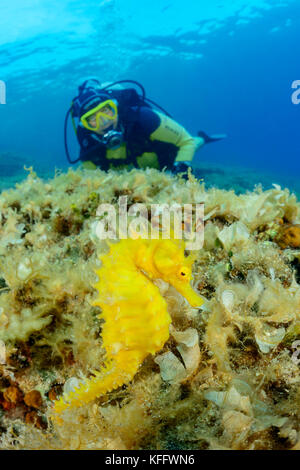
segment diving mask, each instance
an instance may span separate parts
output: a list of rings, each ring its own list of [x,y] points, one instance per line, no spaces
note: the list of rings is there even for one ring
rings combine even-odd
[[[99,131],[104,128],[108,124],[110,124],[117,118],[118,114],[117,106],[114,100],[109,99],[102,102],[95,107],[91,109],[81,116],[80,120],[83,126],[87,129],[91,131]]]

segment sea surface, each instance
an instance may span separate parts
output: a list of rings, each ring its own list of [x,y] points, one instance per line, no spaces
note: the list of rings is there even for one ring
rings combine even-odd
[[[161,105],[194,136],[200,128],[210,134],[227,133],[227,139],[206,146],[195,155],[194,165],[207,184],[243,192],[261,183],[265,189],[277,184],[300,193],[300,147],[299,130],[300,108],[300,69],[298,52],[300,24],[300,1],[295,0],[155,0],[90,0],[86,3],[75,0],[11,0],[7,3],[2,0],[0,22],[0,143],[0,189],[11,185],[27,176],[23,166],[32,166],[42,176],[53,176],[55,168],[66,170],[70,166],[64,153],[63,128],[65,115],[80,83],[87,77],[98,77],[101,82],[129,79],[138,81],[145,87],[147,96]],[[78,147],[70,127],[69,140],[73,158],[78,157]]]

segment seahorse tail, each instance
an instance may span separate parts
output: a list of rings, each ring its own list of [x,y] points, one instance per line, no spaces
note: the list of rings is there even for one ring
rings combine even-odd
[[[100,396],[117,388],[122,385],[130,382],[135,375],[145,355],[138,351],[125,351],[120,352],[115,359],[108,362],[106,367],[99,372],[95,371],[93,372],[95,376],[86,381],[69,393],[64,395],[54,403],[53,410],[54,416],[58,417],[65,409],[79,407],[91,401]]]

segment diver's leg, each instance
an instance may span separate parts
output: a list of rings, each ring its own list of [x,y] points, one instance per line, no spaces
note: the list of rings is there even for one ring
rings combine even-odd
[[[205,143],[205,139],[203,137],[197,136],[199,137],[194,137],[194,139],[196,143],[196,151],[200,149]]]
[[[202,142],[203,142],[201,146],[208,143],[216,142],[223,139],[227,137],[227,135],[225,134],[218,134],[209,136],[203,131],[198,131],[197,135],[199,136],[194,138],[196,139],[200,138]],[[197,147],[197,151],[199,147]]]

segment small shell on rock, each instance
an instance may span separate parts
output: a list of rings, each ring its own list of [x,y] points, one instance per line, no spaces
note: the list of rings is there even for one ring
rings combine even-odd
[[[250,270],[247,275],[247,284],[249,288],[249,290],[248,294],[245,299],[245,303],[250,306],[254,305],[255,302],[257,302],[264,290],[264,285],[259,277],[258,273],[254,270]]]
[[[6,348],[5,344],[1,339],[0,341],[0,364],[6,364]]]
[[[233,245],[240,245],[248,242],[250,235],[247,227],[242,222],[238,221],[222,229],[222,231],[218,234],[218,238],[224,246],[225,250],[229,251]]]
[[[287,417],[270,415],[264,414],[265,415],[260,415],[256,416],[256,419],[254,424],[253,425],[253,431],[256,432],[260,432],[271,427],[272,426],[279,428],[280,428],[286,424],[289,418]]]
[[[192,347],[198,344],[198,334],[197,330],[193,328],[189,328],[184,331],[177,331],[173,328],[169,330],[177,343],[181,343],[188,347]]]
[[[277,329],[268,325],[265,325],[255,333],[255,338],[261,352],[268,353],[280,343],[283,339],[285,335],[285,328],[279,328]]]
[[[232,410],[227,410],[224,414],[222,419],[225,430],[228,434],[232,435],[239,434],[246,431],[250,429],[253,419],[241,412]]]
[[[186,370],[183,365],[175,355],[170,351],[160,355],[155,358],[155,362],[159,365],[160,369],[161,376],[164,381],[171,383],[177,383],[184,379],[186,375]]]
[[[3,307],[0,307],[0,327],[2,327],[6,326],[8,322],[8,318],[7,315],[5,315]]]
[[[235,294],[232,290],[227,290],[227,289],[223,291],[221,295],[221,301],[223,305],[227,311],[232,312],[234,306]]]
[[[197,330],[193,328],[189,328],[184,331],[177,331],[173,328],[170,328],[170,332],[173,337],[178,344],[177,348],[182,358],[186,368],[185,373],[185,381],[192,376],[197,369],[200,363],[201,355],[199,345],[199,338]]]
[[[238,392],[234,386],[231,386],[228,391],[221,391],[209,390],[204,393],[204,398],[215,403],[216,404],[221,407],[232,409],[243,412],[249,415],[252,415],[252,409],[250,401],[249,396],[243,396]]]
[[[275,281],[276,276],[275,275],[275,271],[273,267],[272,266],[269,270],[270,276],[272,281]]]
[[[32,272],[32,269],[30,265],[30,261],[28,258],[24,258],[24,261],[19,264],[17,270],[17,277],[21,280],[25,280],[29,277]]]

